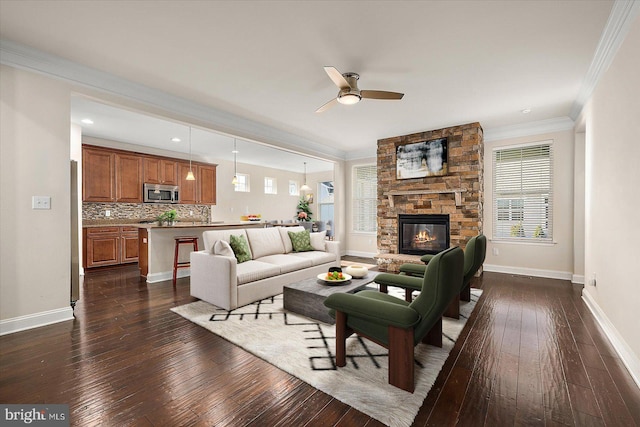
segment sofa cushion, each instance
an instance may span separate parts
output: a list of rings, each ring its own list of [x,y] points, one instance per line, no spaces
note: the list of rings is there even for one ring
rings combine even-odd
[[[237,284],[240,285],[275,276],[280,274],[280,268],[279,266],[254,260],[251,260],[237,265],[236,273],[237,275]]]
[[[259,261],[274,265],[280,269],[280,273],[282,274],[307,268],[314,266],[312,260],[301,257],[294,256],[293,254],[277,254],[275,255],[271,255],[259,258]]]
[[[217,240],[213,246],[212,253],[216,255],[234,257],[235,255],[229,243],[223,240]]]
[[[328,252],[320,251],[310,251],[304,252],[293,253],[290,255],[306,259],[312,262],[314,266],[322,264],[336,261],[336,255],[332,253]]]
[[[292,227],[276,227],[280,233],[283,243],[285,249],[285,253],[289,253],[293,251],[293,247],[289,236],[287,231],[297,232],[306,230],[301,226],[296,226]]]
[[[249,245],[244,235],[230,235],[230,245],[239,264],[251,260],[251,254],[249,250]]]
[[[321,232],[314,232],[310,233],[310,243],[314,250],[319,251],[325,251],[325,246],[326,230],[325,230]]]
[[[302,252],[314,250],[311,245],[310,236],[309,232],[305,230],[306,231],[295,232],[289,231],[288,234],[291,240],[294,252]]]
[[[252,229],[246,229],[248,240],[251,247],[251,252],[254,260],[268,255],[279,254],[284,254],[285,249],[279,231],[275,228],[254,228]]]
[[[204,231],[202,235],[206,251],[211,252],[216,241],[223,240],[230,243],[230,235],[244,235],[246,239],[245,229],[226,229],[224,230],[210,230]]]

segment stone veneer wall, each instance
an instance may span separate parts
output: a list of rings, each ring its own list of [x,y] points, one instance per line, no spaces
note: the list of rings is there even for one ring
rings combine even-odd
[[[382,270],[397,271],[397,266],[392,262],[384,261],[384,254],[398,254],[398,214],[450,214],[450,245],[465,248],[468,239],[482,232],[483,178],[483,130],[478,122],[458,126],[383,139],[378,141],[377,152],[378,196],[378,226],[377,243],[379,254],[379,264]],[[396,146],[448,137],[448,175],[411,179],[396,179]],[[459,188],[467,190],[461,193],[461,206],[456,206],[454,193],[442,193],[394,196],[394,207],[390,206],[389,198],[383,194],[391,191],[440,190]]]

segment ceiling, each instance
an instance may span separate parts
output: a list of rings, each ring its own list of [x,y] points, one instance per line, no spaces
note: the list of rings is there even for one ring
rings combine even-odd
[[[0,1],[0,37],[77,63],[217,111],[221,111],[298,139],[301,153],[331,149],[344,158],[354,158],[360,153],[374,154],[377,139],[477,121],[487,130],[569,116],[573,105],[581,91],[613,4],[609,1],[269,1],[127,1]],[[314,111],[339,92],[322,69],[326,65],[360,74],[359,88],[405,92],[402,101],[365,100],[353,106],[339,105],[319,115]],[[167,143],[167,135],[149,135],[151,128],[125,110],[117,121],[130,120],[127,125],[103,130],[101,135],[144,144]],[[74,119],[104,107],[88,102],[74,100]],[[240,155],[247,159],[264,147],[247,148]],[[210,136],[227,142],[225,148],[216,150],[230,154],[230,138]],[[196,147],[205,157],[214,144]],[[287,156],[269,156],[274,162]],[[85,126],[84,133],[99,132]]]

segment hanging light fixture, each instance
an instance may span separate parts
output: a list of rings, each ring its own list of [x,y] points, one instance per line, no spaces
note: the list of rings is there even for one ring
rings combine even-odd
[[[186,180],[190,181],[194,181],[195,177],[192,170],[192,161],[191,156],[192,158],[191,143],[191,135],[192,129],[193,128],[189,127],[189,171],[186,177]]]
[[[234,137],[234,148],[233,152],[234,156],[234,175],[232,181],[232,185],[236,186],[238,182],[237,173],[237,153],[238,153],[236,145],[236,140]]]
[[[311,189],[307,184],[306,165],[308,163],[304,162],[304,183],[302,187],[301,186],[300,191],[304,192],[311,191]]]

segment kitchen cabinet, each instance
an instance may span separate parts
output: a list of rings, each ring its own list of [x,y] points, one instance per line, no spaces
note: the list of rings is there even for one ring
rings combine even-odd
[[[83,201],[88,202],[113,202],[115,199],[115,189],[114,185],[115,179],[115,172],[114,153],[109,151],[98,149],[83,147],[83,164],[82,168],[83,194]]]
[[[192,164],[191,167],[195,177],[195,181],[189,181],[185,179],[190,169],[189,163],[185,163],[179,162],[178,167],[180,184],[180,195],[181,203],[186,204],[206,204],[211,205],[216,204],[216,166],[212,165]]]
[[[137,203],[142,203],[142,187],[143,181],[142,176],[143,172],[142,161],[142,157],[134,154],[126,154],[116,153],[114,157],[116,174],[115,178],[116,192],[116,202]]]
[[[112,150],[93,147],[83,147],[83,202],[119,202],[142,203],[142,159],[141,155],[123,153]]]
[[[83,228],[84,253],[83,262],[84,268],[115,265],[134,262],[138,261],[138,229],[135,227],[127,227],[108,226],[104,227],[87,227]]]
[[[145,157],[143,163],[144,177],[143,182],[148,183],[170,185],[178,185],[177,172],[177,162],[174,160],[168,160],[152,157]]]

